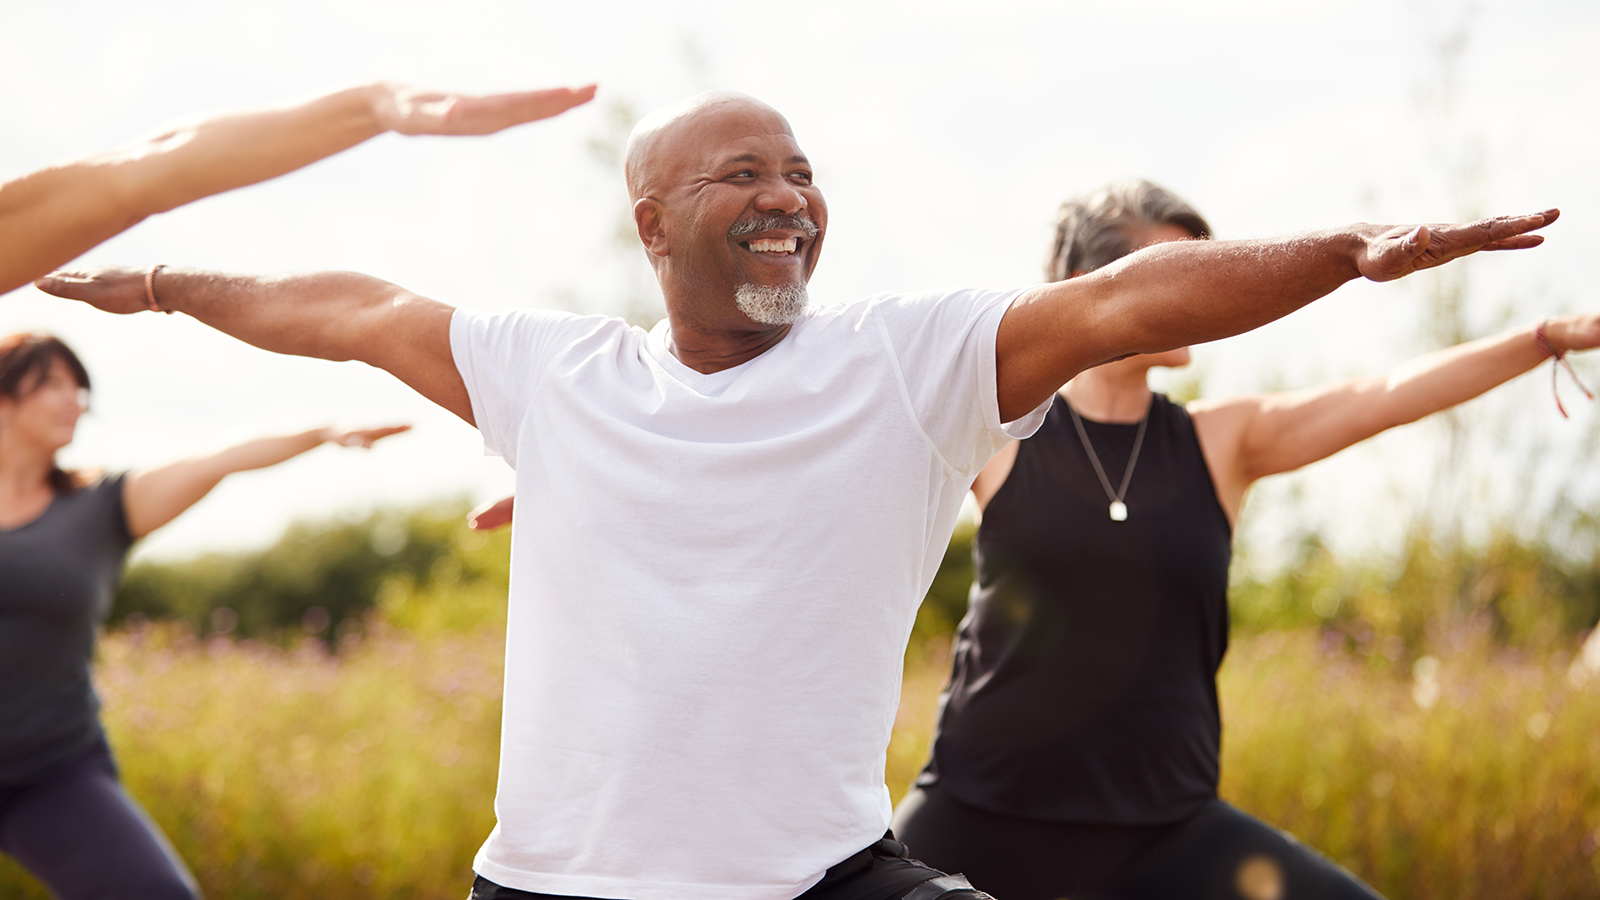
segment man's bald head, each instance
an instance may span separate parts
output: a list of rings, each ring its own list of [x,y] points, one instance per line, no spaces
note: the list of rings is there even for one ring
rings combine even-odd
[[[625,152],[625,174],[630,201],[635,202],[657,190],[664,177],[670,185],[680,180],[670,177],[684,166],[698,161],[697,142],[714,122],[729,116],[751,117],[769,128],[777,127],[786,133],[792,133],[787,120],[770,105],[744,94],[728,91],[709,91],[651,112],[637,124],[630,135]]]

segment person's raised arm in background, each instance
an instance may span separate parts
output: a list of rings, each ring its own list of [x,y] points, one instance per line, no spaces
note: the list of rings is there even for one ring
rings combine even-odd
[[[370,448],[378,440],[409,430],[409,424],[347,431],[326,427],[289,435],[258,438],[212,453],[188,458],[131,473],[124,484],[124,508],[130,534],[136,540],[168,523],[200,500],[228,475],[273,466],[327,443],[348,447]]]
[[[356,273],[336,272],[287,277],[228,275],[160,266],[149,270],[115,267],[59,272],[37,280],[37,286],[49,293],[83,300],[105,311],[125,314],[151,309],[182,312],[254,346],[280,353],[334,360],[359,360],[390,372],[429,399],[472,424],[471,405],[449,345],[450,306],[416,295],[385,281]],[[555,115],[592,97],[592,87],[578,90],[559,89],[517,96],[515,119],[523,121]],[[454,123],[451,127],[473,127],[489,130],[508,123],[506,111],[492,98],[478,98],[483,102],[465,104],[477,112],[462,119],[461,102],[435,116]]]
[[[1189,406],[1222,505],[1230,520],[1236,520],[1248,488],[1262,477],[1294,470],[1327,457],[1374,435],[1468,401],[1528,371],[1548,359],[1600,347],[1600,314],[1590,313],[1555,317],[1496,335],[1428,353],[1402,365],[1386,376],[1358,379],[1307,390],[1194,401]]]
[[[438,92],[383,82],[337,90],[310,99],[273,107],[227,112],[175,122],[121,148],[54,165],[0,184],[0,294],[38,278],[145,218],[210,195],[276,177],[346,149],[388,130],[410,135],[484,135],[561,112],[593,98],[594,86],[476,96]]]

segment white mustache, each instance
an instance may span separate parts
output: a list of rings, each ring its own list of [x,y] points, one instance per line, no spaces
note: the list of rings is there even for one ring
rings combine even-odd
[[[736,238],[752,234],[781,229],[790,229],[802,231],[808,238],[816,235],[819,230],[809,216],[797,215],[788,216],[768,216],[737,223],[730,228],[729,235]]]

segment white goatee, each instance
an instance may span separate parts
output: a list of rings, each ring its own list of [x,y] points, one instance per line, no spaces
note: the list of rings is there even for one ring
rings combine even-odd
[[[739,310],[758,323],[772,325],[784,325],[792,323],[803,313],[809,303],[807,288],[805,284],[786,284],[774,286],[743,284],[736,289],[736,304]]]

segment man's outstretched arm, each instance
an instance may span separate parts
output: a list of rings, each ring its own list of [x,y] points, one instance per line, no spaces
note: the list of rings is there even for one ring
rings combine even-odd
[[[164,267],[149,282],[161,310],[180,311],[245,342],[273,352],[339,361],[358,360],[386,370],[429,399],[474,425],[468,392],[454,362],[449,336],[453,308],[373,277],[344,271],[291,276],[247,276]],[[122,266],[59,271],[35,282],[46,293],[83,302],[107,312],[125,314],[147,310],[147,271]]]
[[[996,360],[1000,412],[1004,422],[1022,417],[1083,369],[1135,353],[1157,352],[1238,334],[1279,318],[1360,276],[1384,282],[1482,250],[1522,249],[1539,245],[1543,238],[1528,233],[1557,219],[1557,209],[1540,214],[1486,219],[1468,224],[1402,227],[1364,225],[1273,240],[1167,242],[1141,250],[1095,272],[1030,290],[1015,302],[1002,320],[997,337]]]
[[[0,184],[0,293],[5,293],[48,272],[147,217],[206,196],[276,177],[391,130],[407,134],[480,135],[560,113],[593,97],[594,86],[475,96],[430,92],[385,82],[335,91],[301,102],[270,108],[231,112],[175,123],[122,148],[54,166]]]

